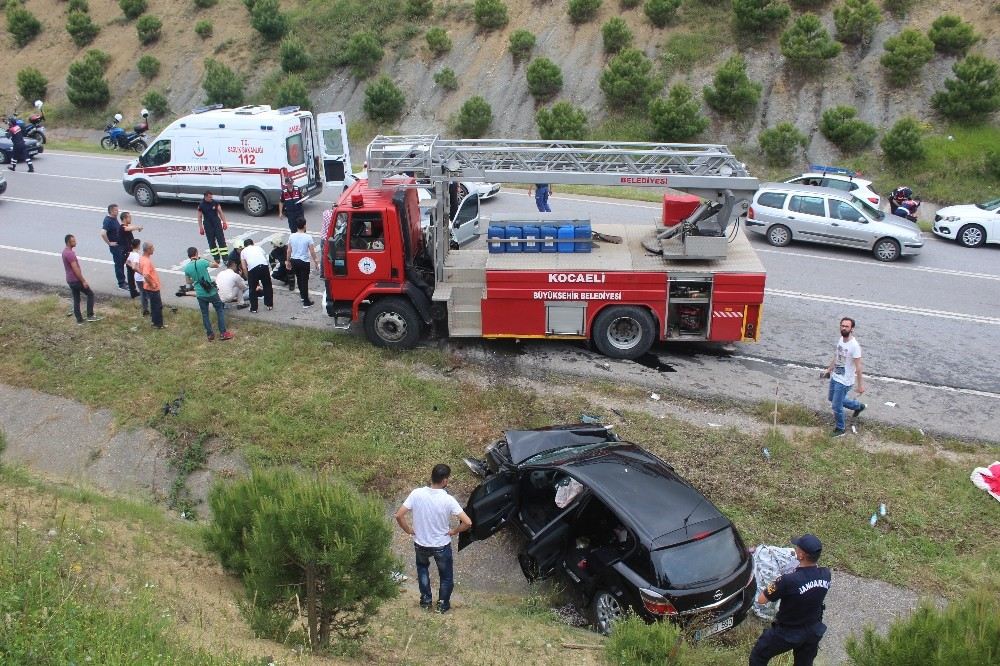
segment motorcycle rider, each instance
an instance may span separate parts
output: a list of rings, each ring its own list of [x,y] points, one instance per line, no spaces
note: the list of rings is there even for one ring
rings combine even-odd
[[[28,152],[23,131],[21,127],[17,122],[16,117],[10,116],[8,120],[8,132],[12,142],[12,151],[11,162],[9,168],[12,171],[16,171],[16,166],[19,160],[25,161],[27,165],[29,173],[34,171],[34,167],[29,153]]]

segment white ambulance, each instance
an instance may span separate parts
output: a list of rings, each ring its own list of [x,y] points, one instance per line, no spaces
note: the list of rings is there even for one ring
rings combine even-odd
[[[351,170],[346,120],[342,112],[313,114],[294,106],[274,109],[266,105],[252,105],[231,109],[215,105],[196,109],[193,113],[176,120],[163,130],[138,159],[127,166],[123,175],[123,188],[142,206],[154,206],[160,198],[199,202],[206,191],[211,191],[216,201],[240,203],[249,215],[257,217],[264,215],[279,202],[285,177],[289,176],[306,197],[316,196],[325,184],[334,189],[334,196],[339,196],[345,177]]]

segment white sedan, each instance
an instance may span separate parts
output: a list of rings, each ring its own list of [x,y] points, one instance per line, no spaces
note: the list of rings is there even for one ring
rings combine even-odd
[[[842,173],[818,171],[805,172],[799,176],[789,179],[783,182],[813,186],[828,187],[851,193],[858,197],[866,200],[877,208],[880,206],[881,198],[879,194],[872,189],[872,181],[866,180]]]
[[[950,206],[939,209],[936,213],[932,230],[938,236],[957,241],[965,247],[978,247],[988,243],[1000,244],[1000,197],[982,203]]]

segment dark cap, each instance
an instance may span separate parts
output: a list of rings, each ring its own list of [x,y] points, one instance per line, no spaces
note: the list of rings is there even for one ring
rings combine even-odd
[[[792,544],[798,547],[814,560],[818,559],[822,551],[822,544],[819,538],[812,534],[806,534],[802,536],[791,540]]]

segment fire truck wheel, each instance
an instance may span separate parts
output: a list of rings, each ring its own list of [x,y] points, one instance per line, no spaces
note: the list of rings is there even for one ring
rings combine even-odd
[[[603,310],[596,318],[593,325],[592,338],[595,345],[600,352],[608,357],[622,359],[635,359],[648,352],[654,341],[656,333],[656,328],[653,318],[645,308],[634,306],[613,306]]]
[[[414,307],[405,299],[389,297],[378,301],[367,309],[364,319],[364,327],[366,336],[371,343],[377,346],[394,349],[408,349],[414,347],[420,339],[422,331],[421,320]]]

